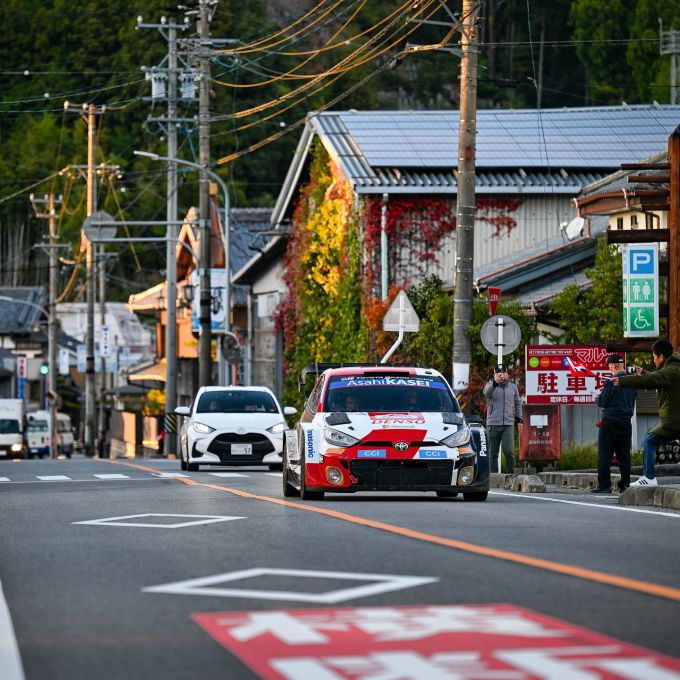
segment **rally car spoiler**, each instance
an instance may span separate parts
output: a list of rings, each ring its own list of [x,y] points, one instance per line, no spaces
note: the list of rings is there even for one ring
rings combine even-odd
[[[299,392],[303,392],[309,375],[315,375],[314,382],[318,379],[319,375],[326,370],[332,368],[355,367],[390,368],[394,368],[407,367],[411,368],[418,367],[418,364],[390,364],[368,363],[347,362],[343,363],[313,363],[306,366],[301,370],[298,385]]]

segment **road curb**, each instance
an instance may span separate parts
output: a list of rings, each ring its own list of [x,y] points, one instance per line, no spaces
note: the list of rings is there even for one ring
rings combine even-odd
[[[643,487],[630,487],[622,494],[618,497],[618,504],[624,506],[649,506],[676,509],[680,510],[680,487],[656,486],[650,487],[647,486]]]
[[[545,483],[537,475],[516,475],[496,473],[491,473],[491,488],[496,488],[527,493],[546,493],[546,488]]]
[[[680,486],[661,485],[652,487],[631,487],[619,496],[618,503],[622,505],[635,506],[648,506],[680,509]],[[575,489],[591,489],[596,487],[598,482],[597,473],[585,472],[543,472],[538,475],[545,484]],[[620,479],[620,475],[611,473],[612,485],[615,489]],[[657,471],[664,471],[660,468],[668,468],[676,471],[678,466],[657,466]],[[638,478],[634,475],[630,478],[634,481]]]

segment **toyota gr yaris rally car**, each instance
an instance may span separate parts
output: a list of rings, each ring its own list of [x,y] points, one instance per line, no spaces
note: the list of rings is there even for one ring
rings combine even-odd
[[[468,425],[449,385],[440,373],[432,369],[388,366],[335,366],[321,371],[294,431],[287,432],[283,458],[283,496],[301,496],[306,499],[320,499],[327,492],[386,491],[434,491],[440,496],[454,496],[461,492],[465,501],[485,501],[489,488],[489,467],[484,427]],[[302,370],[301,383],[312,373],[325,365],[313,365]]]

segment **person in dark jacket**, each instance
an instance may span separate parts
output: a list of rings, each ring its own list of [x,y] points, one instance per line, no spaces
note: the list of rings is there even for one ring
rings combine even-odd
[[[486,425],[491,464],[490,469],[493,473],[498,470],[498,463],[499,447],[502,447],[506,462],[506,472],[514,475],[514,426],[522,426],[521,407],[521,402],[517,385],[509,380],[507,369],[504,364],[499,364],[495,367],[493,378],[483,387],[483,393],[487,400],[487,412]]]
[[[620,472],[619,491],[623,492],[630,484],[632,419],[636,400],[636,393],[633,389],[618,387],[610,379],[605,384],[599,396],[594,401],[603,411],[598,438],[598,483],[591,493],[611,493],[611,460],[613,453],[617,456]],[[625,376],[624,363],[621,355],[613,354],[606,360],[613,377]]]
[[[655,472],[656,451],[659,444],[680,438],[680,353],[673,353],[673,347],[668,340],[658,340],[652,346],[652,358],[657,370],[643,375],[628,375],[612,378],[612,382],[621,387],[636,389],[656,389],[656,396],[659,413],[659,423],[647,433],[643,441],[643,461],[644,475],[630,486],[658,485]]]

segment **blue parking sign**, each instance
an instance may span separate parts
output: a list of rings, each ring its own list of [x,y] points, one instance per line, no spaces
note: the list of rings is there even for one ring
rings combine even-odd
[[[644,274],[651,275],[655,274],[655,252],[653,248],[645,247],[631,247],[628,251],[629,260],[628,261],[628,273],[632,275],[639,275]]]

